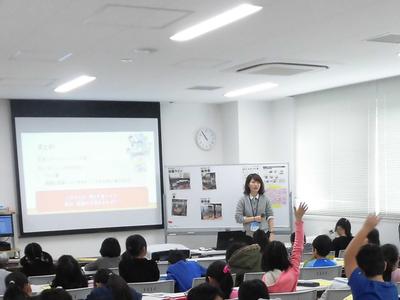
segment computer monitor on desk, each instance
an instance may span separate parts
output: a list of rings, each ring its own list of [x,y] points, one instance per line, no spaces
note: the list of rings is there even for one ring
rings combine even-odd
[[[216,250],[225,250],[229,248],[233,243],[240,242],[244,242],[246,243],[248,239],[245,232],[243,231],[219,231],[217,237],[217,241]]]
[[[14,236],[13,223],[12,215],[0,215],[0,237],[12,237]]]

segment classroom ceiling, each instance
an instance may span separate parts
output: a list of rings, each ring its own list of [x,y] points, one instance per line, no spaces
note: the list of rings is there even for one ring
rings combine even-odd
[[[102,100],[221,102],[236,100],[268,100],[392,76],[400,75],[400,38],[392,35],[392,43],[366,41],[387,34],[400,34],[400,1],[396,0],[274,0],[250,0],[246,1],[226,0],[108,0],[0,0],[0,98]],[[263,10],[242,20],[188,42],[176,42],[169,39],[174,33],[242,3],[261,5]],[[297,73],[273,65],[257,74],[237,73],[237,69],[251,64],[276,62],[329,66],[329,68]],[[65,94],[58,94],[53,91],[56,86],[82,74],[96,76],[97,80],[88,85]],[[251,95],[228,99],[223,96],[228,91],[264,82],[273,82],[280,85],[276,88]]]

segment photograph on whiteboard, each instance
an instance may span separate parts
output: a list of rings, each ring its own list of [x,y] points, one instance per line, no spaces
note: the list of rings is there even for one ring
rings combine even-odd
[[[190,173],[189,172],[185,172],[184,173],[182,169],[175,168],[171,168],[168,170],[169,176],[170,191],[171,190],[183,190],[190,189],[191,187]]]
[[[201,220],[204,220],[208,221],[222,219],[222,203],[210,203],[210,200],[207,198],[203,198],[205,199],[201,199],[201,208],[200,206],[201,214]]]
[[[173,198],[172,201],[172,208],[171,215],[174,216],[187,216],[187,199],[179,199]]]
[[[216,181],[216,173],[210,171],[210,168],[202,168],[201,170],[202,186],[203,190],[214,190],[217,188]]]

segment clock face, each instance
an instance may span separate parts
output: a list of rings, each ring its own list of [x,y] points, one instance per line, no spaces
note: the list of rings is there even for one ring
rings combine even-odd
[[[200,149],[208,151],[212,149],[214,146],[216,142],[216,135],[214,131],[212,129],[208,128],[200,128],[197,132],[195,137],[196,141],[197,144]]]

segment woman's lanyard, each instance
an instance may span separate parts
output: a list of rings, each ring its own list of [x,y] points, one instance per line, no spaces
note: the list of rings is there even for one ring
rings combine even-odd
[[[250,197],[249,195],[249,200],[251,207],[253,215],[254,218],[256,216],[258,211],[259,199],[255,198],[257,201],[257,205],[255,211]]]

